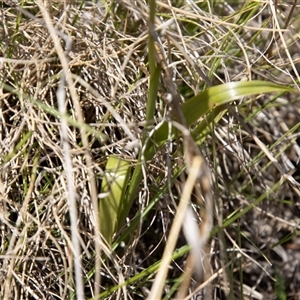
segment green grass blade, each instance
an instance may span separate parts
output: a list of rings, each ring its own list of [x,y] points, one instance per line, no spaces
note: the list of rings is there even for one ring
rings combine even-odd
[[[105,299],[118,290],[124,286],[128,286],[133,285],[137,282],[138,282],[146,278],[150,278],[154,276],[155,272],[157,271],[160,266],[161,261],[158,261],[153,264],[146,269],[143,270],[137,274],[132,277],[128,279],[123,283],[119,285],[111,286],[113,287],[108,288],[100,294],[97,298],[98,299]],[[181,257],[189,251],[189,247],[188,246],[184,246],[174,251],[174,252],[172,256],[172,260],[175,260]],[[91,300],[95,298],[93,298],[88,299]]]
[[[29,131],[29,132],[23,134],[23,136],[19,143],[15,146],[13,150],[4,158],[4,162],[6,163],[10,161],[16,154],[27,142],[30,139],[34,132],[33,131]]]

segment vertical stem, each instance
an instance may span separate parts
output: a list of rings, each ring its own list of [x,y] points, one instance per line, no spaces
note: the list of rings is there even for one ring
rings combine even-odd
[[[146,124],[149,125],[153,123],[155,110],[155,106],[157,98],[157,94],[159,85],[161,71],[161,67],[157,65],[156,60],[154,41],[150,33],[149,35],[148,50],[148,55],[150,76],[149,89],[146,110]],[[126,210],[123,215],[126,217],[137,195],[142,178],[142,158],[146,161],[151,159],[155,152],[152,146],[151,141],[148,141],[148,145],[145,149],[144,153],[140,152],[138,162],[131,179],[129,190],[126,199]],[[149,0],[150,13],[149,18],[151,24],[154,24],[155,18],[156,0]],[[148,134],[147,127],[142,140],[142,145],[143,147],[147,139]],[[122,222],[126,220],[121,220]]]

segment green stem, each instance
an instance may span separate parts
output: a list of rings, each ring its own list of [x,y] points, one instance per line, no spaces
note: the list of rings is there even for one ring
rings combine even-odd
[[[161,72],[161,67],[157,65],[156,60],[155,48],[154,41],[149,33],[148,54],[150,76],[149,91],[148,95],[146,111],[146,130],[143,137],[142,141],[142,145],[143,149],[145,148],[144,153],[140,152],[137,165],[134,170],[131,180],[129,190],[126,199],[126,203],[125,208],[121,217],[121,223],[125,222],[125,219],[128,215],[130,209],[137,195],[142,179],[142,163],[146,162],[151,159],[155,153],[154,149],[153,144],[150,140],[147,143],[148,134],[147,127],[153,123],[157,98],[158,89],[160,80]],[[149,1],[150,11],[150,22],[154,25],[155,17],[156,1],[153,0]],[[148,146],[144,147],[146,142]]]

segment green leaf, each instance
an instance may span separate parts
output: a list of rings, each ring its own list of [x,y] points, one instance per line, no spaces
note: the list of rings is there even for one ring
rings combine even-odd
[[[184,103],[183,102],[182,109],[184,114],[188,125],[191,125],[210,110],[218,106],[246,96],[250,96],[258,94],[263,94],[273,92],[277,92],[292,91],[293,89],[289,87],[283,86],[269,82],[265,81],[250,81],[246,82],[232,82],[211,87],[191,98]],[[159,144],[163,143],[167,139],[168,135],[168,124],[165,124],[156,131],[154,143]]]
[[[101,190],[101,194],[106,196],[104,198],[100,199],[99,210],[100,231],[109,244],[111,245],[113,236],[117,231],[122,222],[120,219],[122,212],[126,206],[124,199],[125,192],[128,184],[130,171],[130,163],[118,157],[114,156],[110,156],[107,162],[105,172],[102,183]]]

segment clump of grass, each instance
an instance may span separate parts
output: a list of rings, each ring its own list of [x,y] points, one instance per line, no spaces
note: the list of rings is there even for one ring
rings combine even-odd
[[[299,7],[295,4],[249,2],[241,3],[222,2],[150,1],[104,1],[52,2],[32,1],[17,3],[5,1],[1,7],[2,20],[0,49],[1,57],[1,157],[0,198],[1,208],[1,299],[146,299],[154,289],[155,276],[163,266],[168,272],[161,281],[159,298],[171,299],[179,296],[184,285],[187,300],[210,284],[211,299],[296,299],[299,288],[295,279],[299,270],[297,257],[299,208],[297,204],[299,194],[298,171],[299,153],[298,56]],[[214,226],[206,243],[210,272],[196,285],[187,276],[189,247],[182,233],[170,237],[182,194],[191,179],[186,178],[182,134],[187,132],[200,150],[208,167],[214,201]],[[197,187],[189,195],[187,204],[195,213],[196,225],[205,222],[205,206],[197,201]],[[165,101],[173,85],[180,102],[178,111]],[[165,247],[174,244],[166,260],[161,261]],[[166,79],[166,70],[172,73],[170,85]],[[177,117],[182,111],[186,125]]]

